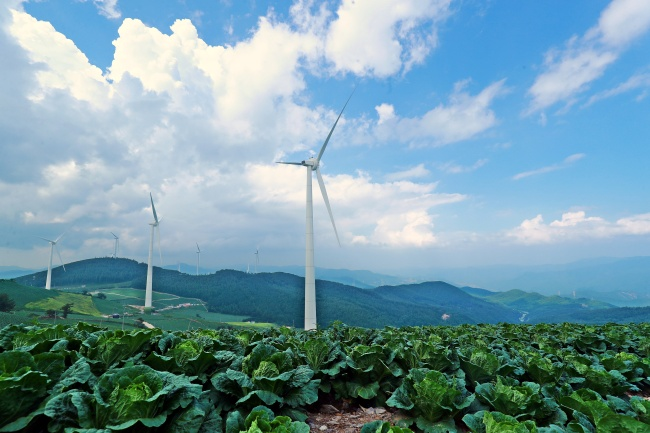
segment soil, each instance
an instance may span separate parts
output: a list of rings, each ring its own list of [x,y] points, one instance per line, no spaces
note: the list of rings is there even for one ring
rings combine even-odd
[[[308,412],[308,418],[306,422],[310,427],[310,431],[315,432],[340,433],[359,433],[362,427],[367,423],[377,420],[387,421],[395,423],[404,416],[402,413],[391,408],[365,408],[361,406],[350,407],[344,403],[338,408],[328,404],[324,404],[317,408],[318,412]]]

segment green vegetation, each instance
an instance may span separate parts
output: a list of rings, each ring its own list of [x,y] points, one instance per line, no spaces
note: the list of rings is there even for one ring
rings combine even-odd
[[[15,301],[9,297],[7,293],[3,293],[1,294],[0,295],[0,312],[8,312],[12,311],[15,307]]]
[[[66,316],[72,311],[81,314],[93,316],[101,316],[100,312],[95,306],[91,297],[78,294],[69,293],[53,292],[57,295],[55,297],[38,300],[25,305],[25,309],[38,310],[42,310],[53,309],[59,311],[63,311],[64,307],[67,311]]]
[[[26,304],[46,299],[52,296],[52,294],[41,288],[36,288],[27,286],[20,284],[13,280],[0,280],[0,292],[5,294],[11,298],[15,303],[15,309],[20,310],[24,309]]]
[[[343,401],[366,407],[386,406],[400,409],[406,415],[394,426],[379,420],[363,426],[363,433],[524,432],[556,433],[595,432],[650,433],[650,401],[641,397],[650,391],[650,324],[608,325],[545,324],[531,325],[498,324],[367,329],[335,324],[330,328],[307,332],[285,328],[200,330],[168,332],[159,329],[130,331],[110,330],[81,322],[73,326],[10,325],[0,330],[0,431],[47,431],[52,433],[78,431],[164,431],[241,433],[246,432],[309,432],[305,411],[323,402]]]

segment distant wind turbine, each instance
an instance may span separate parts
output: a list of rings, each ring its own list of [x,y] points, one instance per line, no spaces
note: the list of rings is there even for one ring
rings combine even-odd
[[[117,256],[119,249],[119,237],[113,233],[111,231],[111,233],[114,237],[114,242],[115,240],[114,247],[114,251],[113,258],[117,258]]]
[[[41,239],[46,241],[50,243],[51,248],[50,252],[48,269],[47,273],[45,289],[50,291],[51,287],[51,280],[52,266],[53,254],[55,247],[64,270],[65,272],[65,268],[59,251],[56,247],[57,242],[63,237],[65,232],[58,237],[54,240],[50,240],[45,238],[39,237]]]
[[[198,243],[196,243],[197,249],[197,264],[196,273],[197,277],[199,274],[200,258],[200,254],[201,252]]]
[[[152,275],[153,271],[152,266],[153,247],[154,239],[154,229],[158,227],[158,244],[160,256],[161,264],[162,267],[162,256],[160,246],[160,241],[159,224],[161,220],[158,218],[151,193],[150,194],[150,198],[153,212],[154,222],[150,223],[151,227],[148,261],[147,278],[146,284],[145,299],[145,308],[152,308]]]
[[[255,273],[259,272],[258,271],[259,259],[259,249],[256,249],[255,256]]]
[[[316,310],[315,277],[314,264],[313,210],[312,189],[312,172],[315,171],[322,195],[326,205],[339,246],[340,242],[334,220],[324,183],[319,167],[321,159],[328,143],[336,126],[354,91],[353,91],[346,102],[323,144],[317,157],[313,157],[301,162],[278,162],[284,164],[303,166],[307,168],[306,201],[306,252],[305,275],[305,315],[304,330],[315,330],[317,325]]]

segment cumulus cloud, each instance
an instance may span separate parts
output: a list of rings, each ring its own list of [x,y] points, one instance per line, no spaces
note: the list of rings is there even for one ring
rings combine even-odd
[[[507,236],[518,243],[527,244],[545,244],[588,239],[609,238],[614,236],[629,235],[650,235],[650,214],[642,214],[620,219],[614,222],[608,221],[600,217],[588,217],[584,211],[565,212],[559,220],[555,220],[546,225],[541,214],[531,219],[525,220],[517,227],[507,232]]]
[[[411,144],[416,147],[423,146],[440,146],[465,140],[472,138],[497,124],[497,118],[490,106],[495,99],[507,91],[504,80],[490,84],[476,95],[472,95],[467,92],[468,81],[464,80],[456,84],[447,104],[440,104],[420,117],[406,118],[400,117],[396,114],[393,105],[383,104],[376,108],[379,118],[374,134],[379,140],[392,140]]]
[[[151,211],[147,195],[152,191],[159,214],[165,217],[161,227],[162,253],[199,240],[207,251],[221,251],[221,260],[238,260],[231,255],[251,242],[301,250],[301,226],[304,219],[304,171],[270,165],[279,155],[318,147],[338,114],[339,107],[308,106],[304,97],[305,75],[323,51],[324,41],[313,28],[327,22],[327,9],[309,16],[295,9],[293,19],[320,20],[305,30],[262,16],[248,38],[231,45],[210,45],[201,39],[191,20],[177,20],[166,34],[135,19],[124,19],[118,30],[113,61],[105,73],[90,63],[85,54],[49,23],[37,20],[18,8],[3,9],[0,45],[12,68],[2,65],[3,76],[12,80],[0,103],[6,112],[16,114],[15,119],[1,119],[8,146],[0,167],[3,171],[0,187],[4,205],[0,210],[1,225],[17,229],[8,244],[30,249],[36,244],[23,242],[27,233],[53,237],[68,229],[61,253],[68,260],[112,253],[112,232],[118,234],[123,255],[145,260]],[[463,194],[437,192],[437,183],[415,183],[429,172],[422,164],[375,182],[367,174],[324,176],[343,243],[419,247],[437,245],[434,208],[467,199]],[[468,138],[496,122],[488,104],[502,89],[497,83],[472,96],[458,85],[448,103],[439,105],[420,119],[399,118],[389,103],[378,106],[385,124],[416,122],[420,130],[407,140],[426,140],[429,133],[439,143]],[[319,236],[327,236],[332,228],[316,187],[314,192]],[[458,114],[473,133],[456,133],[451,126],[438,133],[430,123],[441,124]],[[347,134],[366,120],[342,118],[336,134]],[[404,20],[398,27],[406,39],[415,33]],[[379,122],[370,122],[370,135],[381,134]],[[105,2],[104,6],[117,9],[117,2]],[[406,65],[409,58],[405,50],[400,57]],[[11,255],[11,249],[1,249],[0,254]]]
[[[451,13],[449,0],[343,0],[336,13],[337,17],[329,27],[325,47],[327,58],[334,64],[335,70],[343,72],[352,72],[356,75],[384,77],[407,71],[414,65],[422,62],[427,55],[438,44],[436,25],[447,18]]]
[[[36,75],[41,87],[34,90],[30,97],[36,100],[43,99],[48,91],[64,90],[69,91],[74,98],[100,105],[108,96],[109,88],[99,68],[90,64],[87,57],[75,46],[74,42],[55,30],[50,23],[37,20],[26,13],[16,10],[12,10],[12,22],[9,31],[15,39],[27,52],[32,63],[37,64],[39,69]]]
[[[368,244],[400,247],[411,246],[417,247],[434,245],[437,241],[434,229],[432,209],[447,204],[457,203],[466,199],[466,195],[435,192],[437,183],[421,184],[405,180],[384,183],[374,182],[368,174],[360,172],[355,175],[323,175],[336,224],[343,244]],[[285,218],[298,221],[304,219],[305,193],[305,168],[280,165],[274,166],[258,164],[247,166],[248,182],[254,190],[253,202],[261,203],[274,203],[276,218]],[[313,187],[315,223],[319,236],[329,237],[330,243],[334,239],[329,219],[318,189]],[[258,179],[267,179],[262,184],[258,183]]]
[[[574,163],[584,158],[587,155],[581,153],[571,155],[566,158],[560,163],[554,164],[536,169],[519,173],[513,176],[512,180],[519,180],[527,177],[539,175],[563,169],[570,167]]]
[[[631,42],[643,35],[650,29],[650,3],[644,0],[613,0],[601,14],[598,23],[579,37],[575,36],[568,41],[563,49],[552,49],[545,56],[543,71],[528,90],[531,102],[524,114],[530,114],[544,109],[560,102],[572,105],[579,94],[587,90],[592,82],[603,75],[607,67],[615,62]]]

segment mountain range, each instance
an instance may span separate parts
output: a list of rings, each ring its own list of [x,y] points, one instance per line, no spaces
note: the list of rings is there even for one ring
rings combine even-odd
[[[568,321],[586,323],[623,322],[627,320],[650,321],[650,308],[618,308],[611,304],[593,299],[553,296],[525,292],[517,289],[501,292],[469,287],[458,287],[442,281],[433,281],[365,288],[324,280],[316,280],[319,323],[326,325],[334,321],[340,321],[350,325],[369,327],[430,325],[470,323],[526,322],[531,323]],[[256,321],[288,325],[301,325],[304,315],[304,278],[283,272],[253,274],[234,270],[223,270],[199,276],[186,274],[171,270],[154,267],[153,280],[154,291],[202,299],[212,312],[244,316]],[[131,287],[144,290],[146,279],[146,264],[127,259],[100,258],[68,263],[65,273],[61,267],[53,269],[52,283],[60,289],[79,290],[83,287],[95,289],[115,287]],[[18,283],[36,288],[44,286],[46,273],[43,271],[14,279]]]

